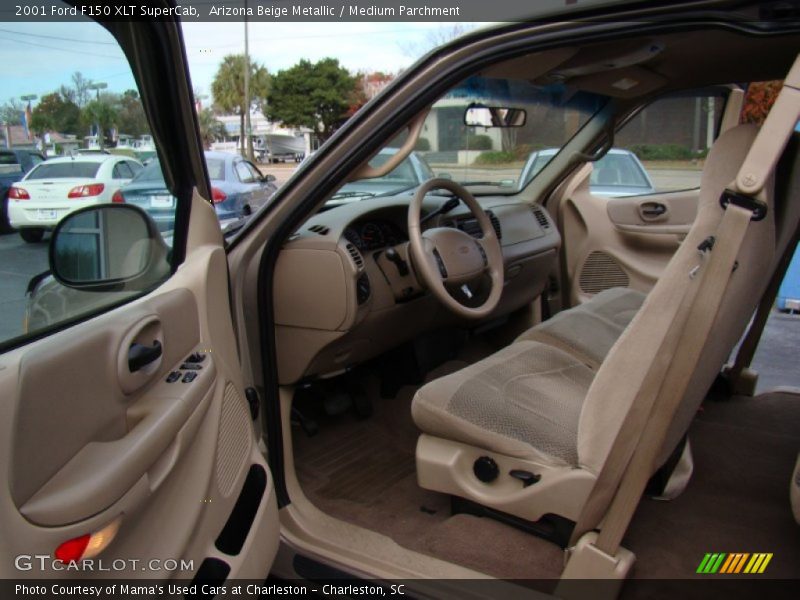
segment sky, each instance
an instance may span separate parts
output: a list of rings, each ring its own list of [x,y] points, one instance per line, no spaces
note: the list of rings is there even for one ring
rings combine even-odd
[[[72,72],[79,71],[89,80],[107,83],[109,91],[120,92],[135,86],[128,64],[110,34],[95,23],[1,22],[0,27],[0,56],[3,60],[0,104],[23,95],[35,94],[40,97],[57,89],[62,84],[69,84]],[[431,46],[428,38],[450,31],[455,24],[354,22],[319,23],[258,22],[249,24],[249,43],[251,59],[264,65],[272,73],[290,67],[303,58],[315,61],[324,57],[338,58],[341,64],[352,71],[373,71],[396,72],[410,65]],[[217,68],[225,55],[244,52],[244,24],[196,22],[184,24],[184,36],[194,90],[210,97],[211,83]],[[466,29],[472,29],[482,24],[460,24]]]

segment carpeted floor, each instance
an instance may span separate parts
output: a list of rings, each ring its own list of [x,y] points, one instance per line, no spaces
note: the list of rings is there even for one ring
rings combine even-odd
[[[695,473],[685,493],[669,503],[643,499],[623,544],[638,555],[633,577],[655,579],[692,578],[705,552],[772,552],[774,556],[765,575],[774,578],[800,578],[800,529],[793,519],[788,502],[789,478],[800,448],[800,395],[772,394],[751,398],[737,398],[723,402],[706,402],[690,432],[695,462]],[[387,535],[403,546],[502,578],[519,579],[545,579],[558,577],[563,567],[563,553],[557,546],[495,521],[466,515],[450,516],[448,497],[418,488],[414,470],[414,448],[418,433],[410,415],[410,404],[415,388],[406,385],[394,399],[380,399],[376,378],[366,378],[367,392],[374,400],[374,416],[359,421],[350,413],[325,419],[318,435],[309,438],[299,429],[294,430],[296,464],[301,485],[312,502],[330,515]],[[646,582],[628,581],[622,594],[630,599],[653,596]],[[452,361],[429,375],[429,379],[464,366],[465,362]],[[661,581],[658,596],[669,597],[669,590]]]

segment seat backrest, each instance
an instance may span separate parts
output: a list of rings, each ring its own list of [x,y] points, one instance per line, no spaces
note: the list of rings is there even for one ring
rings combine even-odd
[[[697,217],[688,235],[670,262],[638,313],[612,349],[598,371],[584,403],[578,428],[578,450],[579,464],[593,473],[599,473],[630,406],[621,402],[615,402],[615,388],[628,371],[649,367],[642,364],[643,349],[658,342],[650,333],[652,323],[657,319],[675,286],[687,286],[690,271],[699,264],[698,245],[709,236],[714,235],[724,213],[719,201],[721,193],[733,183],[759,129],[752,125],[742,125],[726,131],[718,140],[708,155],[702,176]],[[738,266],[729,283],[717,317],[692,375],[689,387],[676,414],[657,462],[662,465],[687,429],[700,404],[749,322],[757,304],[767,285],[776,262],[776,230],[773,198],[774,182],[771,178],[764,190],[769,209],[766,219],[750,224],[738,256]]]

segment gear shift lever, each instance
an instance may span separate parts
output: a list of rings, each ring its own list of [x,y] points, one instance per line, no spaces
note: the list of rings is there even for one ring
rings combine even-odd
[[[394,247],[391,247],[385,250],[385,255],[387,259],[395,264],[397,269],[400,276],[405,276],[409,274],[409,270],[407,262],[403,259]]]

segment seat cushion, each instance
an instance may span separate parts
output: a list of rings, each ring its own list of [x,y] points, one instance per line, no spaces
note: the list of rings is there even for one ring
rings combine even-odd
[[[412,415],[418,427],[425,433],[476,446],[505,455],[541,461],[550,464],[577,466],[577,428],[584,399],[593,378],[593,372],[579,360],[562,350],[534,341],[522,340],[476,363],[449,375],[432,381],[417,391],[412,404]]]
[[[594,369],[598,368],[614,344],[631,321],[643,303],[646,295],[639,291],[628,288],[612,288],[599,293],[586,302],[570,309],[560,312],[550,319],[532,328],[521,335],[517,340],[534,340],[555,346],[568,352]]]

